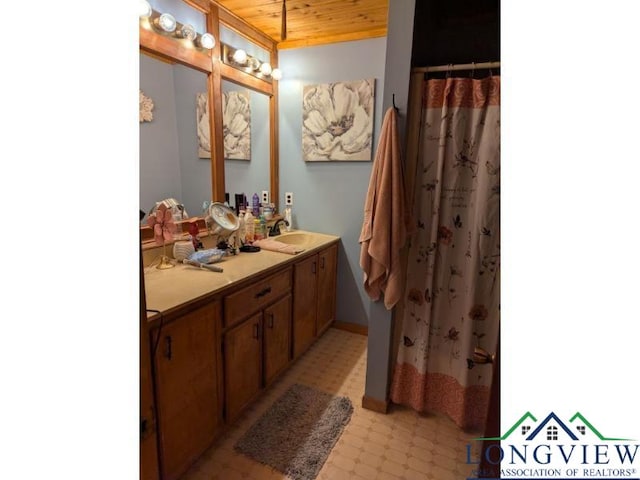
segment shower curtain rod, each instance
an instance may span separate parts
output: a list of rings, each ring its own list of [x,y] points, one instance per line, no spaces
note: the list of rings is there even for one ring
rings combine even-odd
[[[466,70],[470,70],[500,68],[500,61],[495,61],[493,62],[470,63],[464,64],[453,64],[437,66],[421,67],[417,67],[412,69],[412,73],[444,72],[451,71]]]

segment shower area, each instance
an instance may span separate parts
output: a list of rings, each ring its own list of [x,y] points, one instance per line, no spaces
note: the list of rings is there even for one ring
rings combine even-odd
[[[501,245],[500,238],[501,169],[500,161],[501,110],[500,45],[501,16],[499,0],[468,2],[461,0],[426,0],[415,2],[411,75],[405,120],[405,187],[412,209],[414,229],[405,247],[404,297],[395,307],[387,392],[390,403],[405,406],[428,416],[432,414],[449,417],[462,431],[500,435],[489,431],[499,426],[499,354]]]
[[[437,412],[449,416],[462,430],[484,431],[489,406],[493,356],[497,348],[500,308],[500,79],[498,62],[486,63],[413,69],[412,73],[407,130],[407,169],[415,229],[409,241],[403,302],[396,311],[395,349],[390,397],[393,403],[409,406],[418,412]],[[444,71],[443,78],[429,78],[432,71]]]

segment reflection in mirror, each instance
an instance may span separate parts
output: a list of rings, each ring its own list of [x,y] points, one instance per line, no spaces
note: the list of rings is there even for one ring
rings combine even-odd
[[[183,204],[188,216],[201,216],[203,202],[211,199],[211,158],[200,158],[198,153],[197,94],[207,91],[207,75],[191,68],[147,55],[140,52],[140,90],[154,102],[153,118],[151,122],[140,123],[140,209],[148,214],[158,201],[168,198],[174,198]]]
[[[224,25],[220,25],[220,42],[224,44],[232,46],[237,49],[242,49],[249,55],[255,57],[262,62],[269,62],[270,58],[269,52],[263,48],[250,41],[245,37],[237,33]]]
[[[165,12],[169,13],[179,22],[183,24],[191,24],[197,32],[206,32],[206,19],[203,13],[195,9],[182,0],[149,0],[149,3],[153,9],[159,12]]]
[[[250,157],[249,161],[238,159],[241,155],[229,154],[235,158],[225,158],[225,190],[229,195],[231,206],[235,207],[235,194],[244,193],[249,201],[255,192],[260,197],[263,190],[269,190],[270,168],[270,141],[269,100],[268,96],[237,85],[233,83],[223,80],[222,85],[223,95],[229,97],[248,98],[250,115]],[[227,138],[225,142],[233,146],[237,144],[237,140],[229,127],[225,126],[224,131]],[[230,114],[227,118],[231,118]]]
[[[222,99],[223,131],[224,155],[226,159],[239,160],[250,160],[251,156],[251,118],[250,99],[248,91],[238,91],[228,88],[223,91]]]
[[[244,193],[250,203],[252,195],[256,192],[260,198],[263,190],[270,191],[270,123],[269,96],[241,86],[223,79],[222,84],[222,93],[238,92],[249,97],[251,117],[250,130],[251,134],[250,151],[250,162],[228,158],[225,153],[225,190],[229,195],[231,205],[235,207],[235,194]],[[220,25],[220,42],[245,50],[248,54],[266,62],[270,61],[269,52],[248,40],[248,39],[225,26]]]

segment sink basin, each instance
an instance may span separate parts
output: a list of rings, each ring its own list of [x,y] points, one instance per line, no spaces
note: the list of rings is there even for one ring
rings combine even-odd
[[[277,241],[290,245],[303,246],[310,242],[311,238],[311,235],[301,232],[294,232],[290,233],[286,233],[272,238]]]

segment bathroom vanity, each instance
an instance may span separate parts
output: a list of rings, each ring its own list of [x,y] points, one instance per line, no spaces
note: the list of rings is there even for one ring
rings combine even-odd
[[[155,423],[158,441],[160,470],[164,480],[176,480],[255,399],[329,328],[335,317],[336,275],[339,237],[299,231],[291,234],[290,241],[305,249],[302,253],[292,255],[264,250],[227,257],[218,264],[225,271],[218,273],[183,265],[167,270],[146,268],[144,274],[147,314],[147,327],[155,402]],[[274,239],[287,240],[287,234]]]

